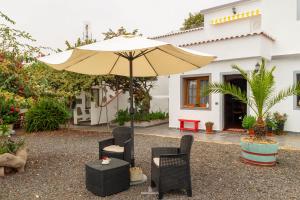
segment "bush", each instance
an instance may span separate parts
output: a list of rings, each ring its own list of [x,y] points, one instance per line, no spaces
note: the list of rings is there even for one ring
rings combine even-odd
[[[16,106],[16,103],[13,97],[7,98],[3,97],[5,96],[0,96],[0,125],[1,123],[6,124],[12,124],[16,122],[18,120],[19,116],[20,109]]]
[[[22,147],[24,145],[24,141],[23,139],[19,140],[15,139],[14,140],[10,138],[10,130],[7,125],[3,124],[1,125],[0,126],[0,155],[6,153],[12,153],[12,154],[16,153],[18,149]]]
[[[134,116],[134,120],[137,121],[148,121],[162,119],[166,119],[169,117],[167,113],[159,111],[157,112],[152,112],[147,114],[141,113],[135,113]],[[124,109],[126,110],[120,110],[117,112],[115,121],[120,125],[124,125],[124,123],[130,121],[130,114],[128,110],[129,109]]]
[[[244,116],[242,123],[242,127],[248,130],[254,127],[255,121],[256,123],[256,118],[253,116]]]
[[[128,109],[122,110],[123,109],[119,110],[116,114],[116,118],[115,121],[121,126],[123,126],[125,122],[130,121],[130,115],[128,111]]]
[[[25,118],[25,127],[27,132],[48,131],[54,130],[58,129],[60,124],[65,124],[70,117],[70,114],[64,104],[55,99],[45,98],[44,98],[40,100],[26,113]]]

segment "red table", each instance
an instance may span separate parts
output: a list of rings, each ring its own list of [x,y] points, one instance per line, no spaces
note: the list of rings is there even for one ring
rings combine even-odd
[[[180,123],[180,131],[187,130],[191,131],[198,132],[198,126],[199,128],[198,124],[200,123],[200,120],[196,120],[184,119],[178,119]],[[184,126],[185,122],[189,122],[194,123],[194,128],[187,128]]]

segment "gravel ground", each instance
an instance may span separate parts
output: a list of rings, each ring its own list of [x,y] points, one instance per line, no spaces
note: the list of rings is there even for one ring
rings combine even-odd
[[[0,178],[0,200],[7,200],[17,199],[21,200],[44,199],[58,200],[102,199],[89,192],[85,189],[85,175],[84,167],[86,162],[97,158],[98,151],[97,141],[110,136],[108,133],[86,133],[57,131],[55,132],[26,135],[25,137],[29,151],[29,157],[25,173],[11,175],[4,178]],[[207,199],[211,200],[218,199],[274,199],[300,199],[300,151],[280,151],[278,159],[279,163],[276,167],[271,168],[250,166],[240,163],[239,158],[240,150],[238,145],[227,145],[211,143],[195,142],[192,148],[191,160],[192,174],[193,197],[189,199]],[[137,166],[141,166],[148,177],[150,176],[150,165],[151,147],[160,146],[178,146],[179,139],[164,138],[160,137],[136,135],[136,162]],[[148,180],[147,184],[132,187],[127,191],[103,199],[156,199],[155,195],[142,196],[141,192],[146,191],[151,182]],[[174,192],[164,195],[165,199],[187,199],[183,192]]]

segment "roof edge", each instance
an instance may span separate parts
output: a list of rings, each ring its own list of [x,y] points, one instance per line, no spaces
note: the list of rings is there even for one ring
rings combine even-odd
[[[160,35],[156,36],[148,37],[150,39],[156,39],[170,36],[177,35],[190,32],[201,30],[205,29],[204,28],[202,25],[201,27],[193,28],[194,29],[183,30],[175,31]]]
[[[204,14],[211,11],[226,7],[234,6],[234,5],[247,2],[254,1],[252,0],[239,0],[237,1],[236,1],[228,3],[222,4],[218,6],[211,7],[206,9],[200,10],[200,13]]]
[[[261,32],[257,32],[244,34],[232,36],[228,36],[220,38],[214,39],[206,40],[195,42],[188,43],[179,45],[179,47],[186,47],[191,46],[198,45],[206,43],[210,43],[215,42],[227,40],[239,38],[243,38],[245,37],[261,35],[265,37],[273,42],[276,40],[268,34],[262,31]]]

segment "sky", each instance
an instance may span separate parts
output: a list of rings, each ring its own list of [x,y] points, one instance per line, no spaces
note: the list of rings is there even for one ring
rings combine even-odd
[[[50,47],[55,49],[60,48],[64,49],[66,40],[73,42],[79,37],[83,37],[84,25],[88,24],[93,38],[99,40],[103,38],[101,33],[105,32],[110,28],[115,30],[123,25],[129,31],[136,29],[145,36],[153,36],[158,35],[179,29],[189,12],[197,12],[203,9],[217,5],[234,1],[235,0],[141,0],[46,0],[0,0],[0,10],[11,18],[16,21],[16,28],[29,32],[37,41],[38,45]]]

